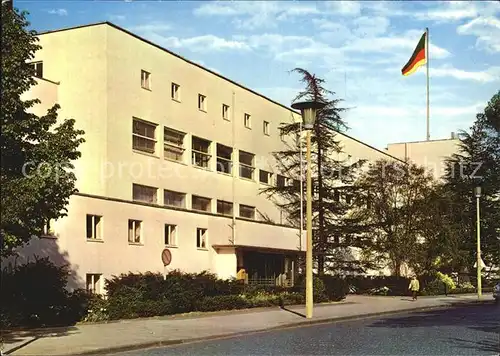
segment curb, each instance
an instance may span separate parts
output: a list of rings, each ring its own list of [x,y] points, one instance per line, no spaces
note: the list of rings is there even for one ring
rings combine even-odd
[[[183,339],[163,340],[147,342],[138,344],[110,347],[75,353],[71,353],[72,356],[104,355],[130,351],[170,346],[220,339],[231,338],[242,336],[246,336],[265,332],[289,329],[332,323],[350,321],[369,319],[374,317],[404,314],[410,312],[422,311],[439,310],[447,309],[451,307],[461,306],[475,304],[488,304],[490,301],[483,301],[474,300],[470,301],[464,301],[450,305],[444,305],[417,307],[409,309],[388,311],[349,316],[307,320],[270,327],[243,332],[238,332],[214,335],[196,338]],[[24,347],[20,346],[7,351],[2,355],[8,355]],[[19,356],[23,356],[21,353]]]

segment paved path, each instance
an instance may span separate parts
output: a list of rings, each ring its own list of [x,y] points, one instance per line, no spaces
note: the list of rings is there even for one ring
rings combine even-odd
[[[48,355],[59,356],[103,353],[128,350],[139,348],[183,343],[189,341],[226,336],[311,323],[326,322],[346,318],[352,318],[391,312],[398,312],[422,308],[446,307],[459,302],[469,302],[477,300],[476,295],[468,295],[448,297],[421,297],[415,303],[404,297],[389,297],[359,296],[351,295],[342,303],[315,306],[313,319],[306,319],[299,314],[304,312],[304,307],[293,307],[288,310],[277,308],[256,311],[216,313],[203,316],[181,317],[164,317],[128,320],[101,324],[84,324],[73,327],[22,335],[5,335],[6,341],[4,353],[15,355]],[[492,294],[485,294],[482,299],[492,301]]]
[[[115,356],[177,356],[228,355],[232,356],[263,355],[385,355],[447,355],[452,356],[465,355],[490,356],[500,354],[500,306],[492,303],[426,311],[416,311],[395,316],[385,316],[352,321],[339,322],[287,329],[194,343],[126,352]]]

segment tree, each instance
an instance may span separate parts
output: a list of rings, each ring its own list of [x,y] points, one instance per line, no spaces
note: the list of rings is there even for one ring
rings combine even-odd
[[[313,214],[313,254],[316,260],[318,273],[323,274],[327,269],[352,268],[354,263],[343,259],[344,253],[340,253],[342,248],[354,244],[355,228],[355,222],[345,217],[350,205],[338,198],[350,194],[350,185],[354,180],[354,173],[361,162],[349,162],[345,159],[338,158],[342,150],[341,144],[336,138],[339,131],[348,128],[340,116],[345,109],[339,107],[341,100],[331,98],[336,94],[324,88],[324,80],[299,67],[292,71],[301,75],[301,82],[305,84],[305,88],[293,101],[312,100],[324,103],[325,107],[318,111],[311,138],[312,182],[313,200],[312,204]],[[282,135],[290,137],[289,144],[285,150],[274,152],[273,155],[278,165],[279,174],[289,178],[291,183],[263,189],[262,193],[273,199],[277,206],[286,213],[288,222],[298,227],[300,219],[300,141],[305,150],[305,137],[300,137],[300,123],[281,123],[280,128]],[[305,217],[305,203],[303,213]],[[304,178],[304,191],[306,191]],[[304,172],[306,165],[304,161]]]
[[[467,268],[471,269],[476,261],[476,200],[473,194],[474,187],[482,186],[481,208],[481,243],[482,257],[487,266],[500,265],[500,209],[500,90],[491,99],[483,112],[476,115],[476,119],[469,132],[463,131],[459,133],[459,152],[453,155],[446,163],[446,175],[444,188],[448,197],[449,213],[442,216],[443,220],[448,227],[447,243],[457,247],[452,256],[454,268],[462,270]]]
[[[422,224],[427,218],[427,208],[426,203],[432,194],[434,185],[433,179],[423,168],[411,163],[382,159],[372,163],[355,184],[356,189],[354,214],[361,221],[365,221],[367,234],[370,238],[372,244],[368,247],[378,260],[389,261],[389,265],[394,275],[399,276],[404,265],[411,266],[413,262],[418,261],[417,254],[424,239],[422,235]]]
[[[37,83],[34,77],[35,71],[29,62],[40,47],[37,43],[36,32],[28,30],[29,23],[26,18],[27,13],[9,8],[9,3],[2,2],[2,25],[1,66],[2,70],[1,93],[1,110],[2,130],[0,143],[1,155],[1,221],[0,234],[2,246],[2,255],[9,255],[14,248],[21,246],[35,236],[40,236],[47,221],[64,216],[69,198],[76,191],[74,185],[76,179],[72,171],[72,161],[80,157],[78,147],[83,141],[83,131],[75,129],[75,120],[69,119],[57,124],[57,111],[60,105],[55,105],[43,116],[38,116],[30,111],[40,100],[22,100],[21,96]]]

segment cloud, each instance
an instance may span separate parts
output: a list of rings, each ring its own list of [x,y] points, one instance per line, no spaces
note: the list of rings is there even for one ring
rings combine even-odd
[[[464,1],[465,2],[448,2],[443,4],[439,4],[440,6],[433,8],[423,12],[416,13],[415,17],[420,20],[429,20],[439,22],[457,21],[463,19],[474,18],[478,15],[478,11],[476,7],[473,3],[469,3]]]
[[[414,50],[419,38],[422,34],[422,31],[411,30],[400,36],[394,36],[394,35],[382,37],[368,38],[359,38],[348,44],[344,49],[345,51],[364,52],[370,52],[368,53],[378,52],[393,53],[390,51],[406,51],[408,59]],[[447,50],[434,44],[430,43],[429,48],[430,54],[434,58],[440,59],[449,57],[451,53]]]
[[[131,31],[145,33],[153,32],[157,33],[158,32],[167,31],[171,30],[172,26],[169,24],[161,22],[153,22],[149,24],[139,25],[138,25],[130,27]]]
[[[360,2],[356,1],[327,1],[323,3],[327,12],[343,16],[355,16],[360,14],[361,10],[361,6]]]
[[[68,15],[68,11],[67,10],[63,8],[58,8],[60,9],[54,9],[48,10],[48,13],[54,15],[62,16],[66,16]]]
[[[443,66],[445,67],[430,68],[430,77],[451,77],[460,80],[466,80],[482,82],[484,83],[489,82],[500,81],[500,66],[491,67],[486,70],[482,71],[467,71],[455,68],[451,66]],[[425,73],[423,70],[421,73]]]
[[[244,42],[233,40],[228,40],[212,35],[204,35],[202,36],[197,36],[188,38],[168,37],[164,37],[160,39],[163,44],[168,47],[179,48],[186,48],[193,52],[216,51],[232,50],[247,51],[251,48]]]
[[[472,20],[467,23],[462,25],[457,28],[457,33],[463,35],[472,35],[477,36],[476,45],[479,49],[483,49],[490,52],[500,52],[500,19],[493,17],[479,17]]]
[[[314,3],[283,2],[279,1],[234,1],[229,2],[225,1],[212,1],[214,2],[205,3],[196,8],[193,12],[195,16],[212,17],[233,17],[232,24],[241,29],[250,30],[269,28],[275,28],[278,22],[292,20],[297,17],[308,15],[321,13]]]
[[[355,25],[354,34],[360,37],[373,37],[387,33],[390,23],[389,19],[387,17],[377,16],[360,16],[353,20],[353,24]]]
[[[408,11],[404,10],[400,2],[394,1],[367,1],[363,3],[363,9],[370,12],[375,15],[379,16],[388,17],[394,17],[409,16],[410,13]]]

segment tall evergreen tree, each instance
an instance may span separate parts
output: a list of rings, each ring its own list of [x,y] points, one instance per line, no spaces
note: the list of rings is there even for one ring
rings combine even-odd
[[[403,266],[414,267],[420,260],[416,253],[420,252],[424,237],[423,230],[424,223],[428,218],[426,203],[430,201],[434,191],[434,180],[423,168],[412,163],[382,159],[372,163],[367,171],[362,174],[355,184],[357,189],[356,200],[356,208],[353,213],[366,223],[366,234],[370,241],[369,249],[380,262],[387,262],[393,274],[399,276]]]
[[[311,146],[311,175],[313,198],[312,206],[313,214],[313,253],[318,273],[322,274],[328,271],[336,271],[348,269],[360,269],[356,261],[348,260],[349,247],[361,243],[357,240],[356,221],[348,219],[349,200],[352,193],[351,186],[354,181],[354,173],[362,162],[350,162],[341,156],[342,150],[341,142],[337,139],[338,132],[348,128],[341,116],[345,109],[338,106],[342,100],[333,98],[335,93],[324,88],[324,80],[300,68],[296,68],[292,71],[301,75],[301,82],[305,84],[305,89],[297,95],[294,101],[310,100],[324,103],[325,107],[319,111],[312,131]],[[289,222],[298,227],[300,219],[300,183],[300,143],[302,139],[303,155],[305,161],[305,136],[300,137],[300,122],[282,123],[280,128],[282,135],[290,137],[287,149],[273,153],[275,159],[278,163],[279,174],[289,178],[294,184],[287,184],[263,189],[262,193],[272,198],[278,207],[286,213]],[[304,168],[303,191],[306,191],[305,173],[307,168],[304,160]],[[305,218],[305,199],[304,199],[303,212]]]
[[[476,200],[473,191],[476,186],[482,186],[482,196],[480,200],[481,226],[481,241],[482,257],[487,266],[500,265],[500,130],[500,90],[491,99],[483,112],[476,115],[476,119],[469,132],[463,131],[459,134],[459,152],[453,155],[447,162],[445,187],[447,191],[449,209],[449,213],[443,216],[443,221],[449,228],[446,237],[447,245],[454,246],[453,263],[455,269],[472,269],[476,259]]]
[[[8,255],[15,248],[22,245],[34,236],[40,236],[47,221],[63,216],[70,196],[75,192],[74,184],[76,179],[71,170],[73,166],[71,162],[79,157],[78,147],[83,141],[82,132],[74,128],[75,120],[69,119],[57,124],[58,104],[48,110],[47,114],[40,117],[32,113],[33,106],[39,103],[39,100],[22,100],[21,96],[36,84],[34,67],[28,63],[34,58],[34,54],[40,47],[37,43],[36,32],[28,30],[29,24],[26,18],[26,12],[19,12],[15,9],[10,9],[10,2],[2,2],[1,28],[2,26],[1,61],[2,76],[1,85],[1,125],[2,129],[0,142],[1,160],[0,182],[1,186],[1,218],[0,233],[2,248],[2,255]]]

